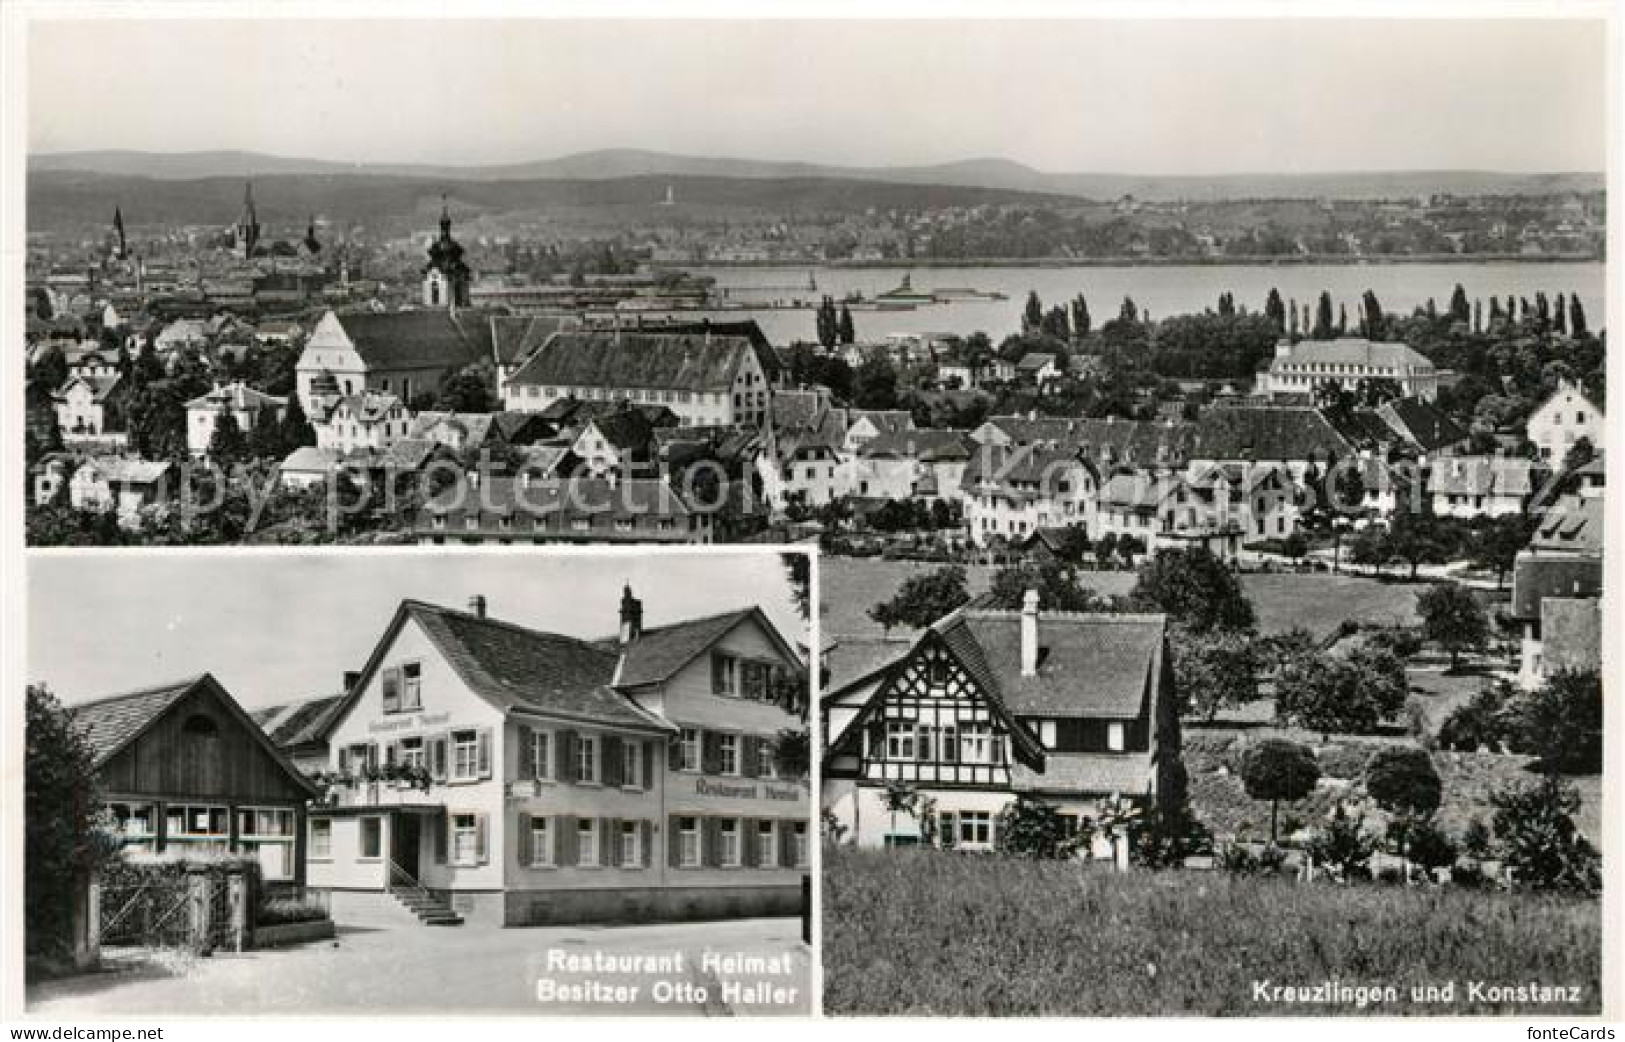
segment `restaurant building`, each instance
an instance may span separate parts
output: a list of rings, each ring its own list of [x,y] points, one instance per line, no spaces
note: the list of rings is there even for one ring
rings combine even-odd
[[[775,752],[781,732],[803,730],[806,672],[800,658],[758,607],[644,629],[642,603],[626,589],[616,636],[597,641],[545,632],[488,617],[482,596],[464,612],[409,599],[400,605],[347,693],[330,729],[326,800],[310,812],[309,885],[331,892],[336,915],[352,904],[398,901],[432,924],[468,920],[510,925],[792,914],[800,910],[800,883],[808,862],[810,794],[806,777],[781,777]]]

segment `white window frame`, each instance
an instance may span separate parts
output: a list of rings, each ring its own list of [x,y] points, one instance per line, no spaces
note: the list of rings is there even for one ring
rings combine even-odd
[[[399,709],[403,712],[413,712],[422,710],[421,690],[422,686],[421,661],[410,661],[402,664],[400,672]],[[408,673],[415,670],[415,674]]]
[[[642,743],[623,739],[622,748],[622,788],[637,790],[642,788]]]
[[[769,739],[760,738],[757,744],[757,775],[764,779],[778,779],[777,769],[775,742]]]
[[[680,738],[679,771],[697,774],[701,769],[702,759],[703,737],[700,728],[681,728]]]
[[[553,851],[553,830],[546,816],[533,816],[530,820],[530,867],[553,867],[554,862]]]
[[[577,821],[577,867],[588,868],[600,867],[599,851],[598,818],[584,818]]]
[[[733,733],[721,732],[718,739],[718,759],[719,773],[724,776],[737,777],[741,775],[741,743],[739,735]]]
[[[621,868],[642,868],[641,832],[640,823],[636,821],[623,821],[618,838],[617,861]]]
[[[580,784],[599,785],[601,776],[599,758],[602,744],[596,735],[580,735],[576,768],[576,782]]]
[[[264,862],[260,861],[263,878],[274,881],[289,881],[295,878],[297,871],[296,861],[297,815],[292,808],[269,806],[239,806],[236,811],[238,815],[238,852],[257,855],[265,847],[279,848],[284,867],[279,873],[267,871]],[[275,831],[262,833],[258,830],[262,815],[268,815],[276,822]]]
[[[1126,747],[1126,725],[1121,722],[1109,722],[1107,729],[1107,746],[1109,751],[1116,752],[1124,751]]]
[[[448,775],[451,782],[469,782],[479,780],[478,750],[479,742],[479,731],[471,730],[452,731],[449,770]],[[467,756],[466,767],[463,758],[465,751]]]
[[[778,834],[777,823],[771,820],[762,820],[758,822],[756,835],[751,839],[756,845],[756,854],[755,863],[760,867],[773,867],[777,860],[777,850]]]
[[[679,826],[677,841],[679,845],[679,866],[685,868],[701,867],[702,859],[702,843],[700,819],[696,817],[681,817],[678,822]]]
[[[402,767],[413,766],[420,768],[427,768],[427,742],[423,736],[412,736],[401,739],[398,744],[399,752],[399,762]]]
[[[357,860],[368,862],[381,861],[383,854],[383,817],[376,815],[369,815],[358,818],[357,849]],[[376,828],[378,844],[376,853],[370,855],[366,853],[366,845],[365,841],[369,821]]]
[[[330,860],[332,856],[332,819],[324,817],[311,817],[308,822],[309,835],[308,846],[308,858],[312,860]]]
[[[719,820],[718,831],[718,863],[722,868],[739,868],[742,863],[742,830],[739,818],[724,818]]]
[[[540,781],[550,781],[554,779],[555,761],[554,732],[550,730],[534,730],[533,735],[533,744],[531,769],[532,779]]]
[[[806,822],[800,821],[794,824],[793,855],[796,867],[802,867],[808,865],[808,827]]]
[[[993,815],[986,811],[960,811],[955,818],[956,838],[958,845],[970,849],[984,849],[992,846],[993,840]]]
[[[479,818],[476,812],[453,812],[450,817],[451,833],[448,854],[449,863],[457,867],[473,867],[479,864],[478,836]],[[460,845],[466,836],[467,852],[466,858],[460,852]]]

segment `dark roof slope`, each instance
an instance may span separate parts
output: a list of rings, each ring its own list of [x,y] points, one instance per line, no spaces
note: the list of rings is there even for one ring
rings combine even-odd
[[[622,687],[635,687],[663,681],[704,651],[755,611],[747,608],[685,621],[644,631],[640,637],[625,648],[624,659],[617,682]]]
[[[998,692],[1008,711],[1019,716],[1134,719],[1144,710],[1152,672],[1158,662],[1165,629],[1164,615],[1080,613],[1042,613],[1039,622],[1039,660],[1035,677],[1021,676],[1020,612],[970,609],[956,614],[938,624],[945,638],[967,664],[977,663],[985,674],[978,679]]]
[[[589,720],[668,729],[668,725],[636,706],[632,701],[610,688],[618,656],[580,639],[535,630],[418,601],[406,601],[402,607],[436,644],[456,671],[474,691],[504,709],[525,707]]]
[[[167,709],[193,690],[207,674],[201,674],[173,682],[66,707],[73,713],[74,720],[92,751],[98,765],[104,763],[130,740],[143,731]]]
[[[483,316],[454,316],[448,311],[424,310],[386,313],[360,312],[334,315],[369,369],[460,367],[490,356],[490,328]]]
[[[1421,451],[1429,452],[1466,441],[1470,434],[1433,404],[1417,397],[1407,397],[1392,400],[1377,409],[1378,416],[1396,432]]]
[[[1316,408],[1236,407],[1204,410],[1196,421],[1196,434],[1191,449],[1193,458],[1227,460],[1290,460],[1341,458],[1351,455],[1353,449]]]
[[[494,360],[498,365],[512,366],[522,362],[543,345],[550,336],[562,330],[580,328],[582,323],[579,317],[567,314],[517,316],[499,315],[490,317],[490,337]]]
[[[249,715],[267,734],[278,747],[284,749],[325,741],[344,701],[345,693],[339,693],[297,702],[252,710]]]
[[[510,377],[509,383],[519,385],[654,388],[710,393],[730,390],[744,355],[754,349],[745,337],[653,334],[609,331],[565,331],[556,334]]]

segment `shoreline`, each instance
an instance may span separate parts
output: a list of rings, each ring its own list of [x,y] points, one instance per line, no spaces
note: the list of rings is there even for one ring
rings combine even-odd
[[[1326,255],[1286,257],[1207,257],[1173,258],[1124,257],[1090,258],[980,258],[964,259],[920,258],[871,261],[838,260],[802,261],[688,261],[677,267],[687,270],[719,269],[812,270],[1019,268],[1102,268],[1211,267],[1316,267],[1339,268],[1434,264],[1540,265],[1545,264],[1608,264],[1605,256],[1566,254],[1521,255],[1515,254],[1425,254],[1396,256],[1349,258]]]

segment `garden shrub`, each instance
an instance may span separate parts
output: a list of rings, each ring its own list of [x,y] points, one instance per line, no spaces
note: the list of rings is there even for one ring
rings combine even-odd
[[[279,898],[266,901],[258,909],[255,917],[256,925],[263,926],[326,920],[330,917],[327,908],[315,900],[308,898]]]
[[[1367,871],[1372,856],[1377,848],[1377,839],[1366,830],[1363,815],[1351,816],[1340,803],[1328,818],[1326,824],[1314,834],[1307,847],[1308,852],[1315,862],[1345,880]]]

